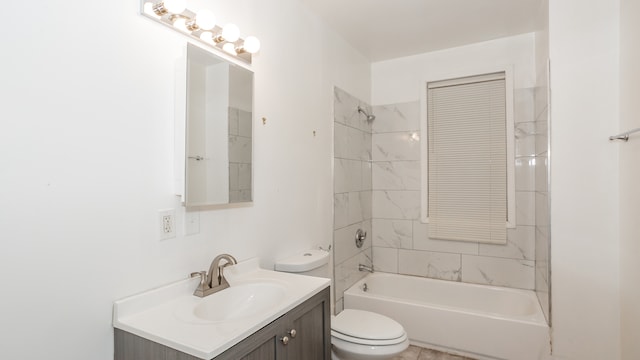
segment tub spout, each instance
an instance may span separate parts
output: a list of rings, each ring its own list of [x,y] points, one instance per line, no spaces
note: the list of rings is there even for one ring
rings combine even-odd
[[[360,271],[367,271],[371,273],[375,272],[374,271],[373,266],[370,267],[363,264],[359,264],[358,269]]]

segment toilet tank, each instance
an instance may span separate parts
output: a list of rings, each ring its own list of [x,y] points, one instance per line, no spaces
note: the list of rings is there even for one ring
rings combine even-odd
[[[275,263],[275,270],[284,272],[297,273],[304,275],[314,276],[318,277],[331,278],[329,266],[329,252],[322,250],[308,250],[306,251],[280,260]]]

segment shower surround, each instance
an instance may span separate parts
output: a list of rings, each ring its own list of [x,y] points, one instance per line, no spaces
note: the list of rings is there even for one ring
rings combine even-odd
[[[334,91],[334,230],[333,250],[335,305],[335,310],[338,314],[343,308],[343,294],[346,289],[366,275],[358,270],[358,264],[372,265],[372,225],[371,221],[372,215],[371,143],[371,122],[366,121],[366,116],[358,112],[359,106],[370,114],[372,109],[370,105],[350,95],[346,92],[336,87]],[[355,246],[355,235],[358,228],[366,231],[367,237],[361,249]]]
[[[420,102],[373,106],[377,118],[372,127],[372,198],[373,256],[375,268],[379,271],[448,280],[532,290],[535,286],[535,157],[534,88],[514,90],[516,214],[516,227],[507,231],[507,245],[438,240],[428,238],[428,224],[420,222]]]
[[[539,242],[543,230],[536,221],[536,201],[541,202],[540,184],[536,189],[536,175],[540,176],[541,163],[536,168],[536,162],[546,162],[546,154],[540,154],[540,144],[545,141],[544,125],[539,121],[539,104],[535,88],[514,89],[516,216],[516,227],[507,231],[507,244],[501,245],[429,239],[428,226],[420,221],[420,105],[418,101],[372,107],[342,90],[334,88],[334,283],[336,312],[342,311],[344,291],[367,274],[357,271],[359,262],[370,266],[372,259],[376,271],[471,283],[492,285],[531,290],[545,288],[541,266],[546,260],[536,262],[536,234]],[[359,227],[368,232],[368,236],[362,249],[355,248],[354,235]],[[357,111],[359,105],[376,115],[374,122],[367,122],[366,117]],[[546,301],[540,300],[547,315]]]

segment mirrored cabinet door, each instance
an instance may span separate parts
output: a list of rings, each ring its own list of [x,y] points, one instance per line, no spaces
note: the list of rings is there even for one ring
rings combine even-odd
[[[185,205],[189,207],[251,202],[252,198],[253,77],[252,72],[193,45],[189,44],[187,49],[186,100]]]

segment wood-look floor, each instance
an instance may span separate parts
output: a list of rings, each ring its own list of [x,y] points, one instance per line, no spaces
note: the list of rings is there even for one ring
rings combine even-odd
[[[393,360],[474,360],[474,359],[466,357],[455,355],[445,353],[429,349],[419,347],[415,346],[409,346],[409,348],[401,354],[393,358]]]

